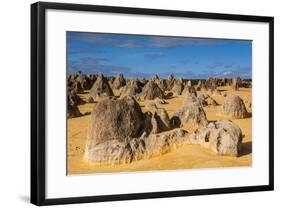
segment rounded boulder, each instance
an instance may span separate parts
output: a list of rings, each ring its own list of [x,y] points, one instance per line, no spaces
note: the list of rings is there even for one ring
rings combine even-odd
[[[93,110],[91,115],[90,132],[88,139],[87,148],[91,148],[91,147],[104,142],[111,140],[117,140],[122,142],[126,142],[132,138],[140,136],[142,126],[143,114],[139,105],[134,98],[128,96],[121,99],[111,98],[106,99],[101,101],[97,104]]]

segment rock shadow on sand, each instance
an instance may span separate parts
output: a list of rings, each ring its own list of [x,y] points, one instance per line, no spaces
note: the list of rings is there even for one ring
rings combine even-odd
[[[241,157],[252,153],[252,141],[250,141],[242,143],[240,149],[238,157]]]

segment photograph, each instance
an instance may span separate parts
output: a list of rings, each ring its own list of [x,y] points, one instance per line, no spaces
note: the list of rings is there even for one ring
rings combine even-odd
[[[239,193],[274,190],[274,17],[261,15],[257,12],[240,14],[228,12],[223,13],[209,12],[203,10],[193,11],[164,8],[150,7],[133,7],[47,2],[38,2],[31,5],[30,102],[30,165],[30,202],[36,205],[52,205],[148,199]]]
[[[238,167],[243,168],[252,166],[252,105],[252,73],[252,40],[230,39],[134,34],[102,33],[87,31],[66,31],[66,119],[67,127],[66,131],[67,149],[66,153],[67,175],[148,171],[169,171],[174,170],[222,168]]]

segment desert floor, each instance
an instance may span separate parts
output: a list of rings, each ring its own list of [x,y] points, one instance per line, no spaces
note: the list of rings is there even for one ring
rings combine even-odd
[[[68,119],[68,135],[67,144],[68,148],[67,153],[67,171],[68,175],[79,174],[101,173],[118,172],[142,171],[161,170],[188,169],[197,168],[213,168],[228,167],[251,166],[252,162],[252,118],[238,119],[233,119],[232,121],[240,126],[241,129],[244,136],[242,144],[241,154],[237,157],[227,156],[220,156],[203,148],[198,145],[185,145],[168,153],[158,157],[133,162],[129,164],[113,165],[114,166],[95,164],[83,161],[84,148],[89,126],[90,118],[90,113],[97,103],[90,104],[87,103],[79,106],[80,111],[88,114],[81,117]],[[165,108],[170,116],[178,109],[182,107],[184,96],[177,96],[167,100],[167,104],[157,105],[158,108]],[[217,108],[223,103],[224,97],[219,95],[215,96],[211,96],[218,102],[219,106],[215,107],[204,107],[205,112],[209,121],[227,119],[227,118],[217,115]],[[252,88],[240,88],[239,91],[233,91],[228,87],[220,87],[219,90],[238,95],[245,101],[246,100],[251,101],[252,92]],[[150,101],[139,102],[144,113],[146,111],[145,104]],[[82,99],[86,99],[89,95],[88,91],[79,95]],[[184,126],[183,128],[190,132],[195,130]],[[115,96],[119,95],[119,91],[114,91]],[[200,92],[199,90],[198,95],[208,92]],[[251,114],[251,109],[247,108],[247,109]]]

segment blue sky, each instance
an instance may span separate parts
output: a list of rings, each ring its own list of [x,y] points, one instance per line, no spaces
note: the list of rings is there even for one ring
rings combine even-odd
[[[67,32],[67,69],[69,74],[80,72],[87,74],[102,72],[105,76],[114,76],[122,72],[126,78],[140,78],[142,77],[149,78],[157,74],[164,78],[173,73],[175,77],[182,77],[188,79],[203,79],[211,76],[216,77],[234,77],[239,76],[243,78],[251,78],[252,74],[252,41],[240,40],[211,39],[180,37],[153,36],[118,34],[88,33],[78,32]]]

